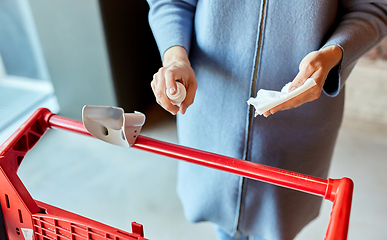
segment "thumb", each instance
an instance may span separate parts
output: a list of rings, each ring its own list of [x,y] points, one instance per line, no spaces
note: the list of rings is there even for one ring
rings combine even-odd
[[[289,87],[288,93],[293,91],[304,84],[307,79],[313,74],[313,71],[310,71],[310,68],[300,68],[300,70],[296,76],[291,83]]]
[[[176,80],[180,79],[180,75],[178,73],[176,69],[168,69],[165,74],[165,77],[166,91],[168,91],[168,93],[172,95],[176,93],[177,89],[177,87]]]
[[[293,80],[290,85],[289,88],[288,92],[292,92],[293,91],[299,87],[303,85],[308,77],[308,76],[299,73]]]

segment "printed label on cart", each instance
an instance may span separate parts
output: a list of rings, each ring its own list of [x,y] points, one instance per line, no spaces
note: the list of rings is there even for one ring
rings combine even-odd
[[[24,236],[25,240],[33,240],[33,231],[32,229],[22,228],[21,229]]]

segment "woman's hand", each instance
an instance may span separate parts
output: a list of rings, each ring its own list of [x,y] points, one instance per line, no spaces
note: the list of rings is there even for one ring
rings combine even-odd
[[[305,56],[301,62],[299,66],[299,72],[292,82],[289,88],[289,92],[303,85],[308,78],[312,78],[316,81],[316,85],[308,90],[297,96],[275,107],[264,113],[264,116],[267,117],[271,114],[273,114],[278,111],[285,110],[297,107],[305,103],[318,99],[320,96],[326,79],[331,69],[337,65],[340,61],[342,57],[342,52],[341,48],[335,45],[331,45],[317,51],[312,52]]]
[[[159,69],[157,73],[153,77],[151,84],[152,89],[156,98],[157,103],[172,114],[176,115],[179,110],[183,114],[185,113],[187,108],[193,103],[197,87],[196,77],[188,59],[186,51],[183,47],[175,46],[168,49],[164,54],[163,67]],[[172,104],[170,100],[166,95],[166,91],[173,95],[176,91],[177,87],[176,82],[177,80],[182,83],[185,87],[187,92],[185,100],[180,104],[180,107]]]

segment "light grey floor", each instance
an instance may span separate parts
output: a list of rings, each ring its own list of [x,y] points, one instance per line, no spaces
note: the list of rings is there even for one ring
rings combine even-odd
[[[151,240],[201,239],[205,240],[216,239],[210,223],[192,224],[186,221],[175,190],[177,160],[167,158],[135,149],[116,147],[91,138],[60,130],[50,130],[27,155],[19,170],[19,174],[32,196],[36,199],[130,232],[130,222],[135,221],[144,224],[145,236]],[[355,188],[352,214],[348,239],[355,240],[371,239],[376,240],[387,239],[387,209],[385,205],[387,201],[387,178],[385,174],[387,167],[387,128],[383,125],[361,123],[346,120],[340,132],[330,172],[330,178],[339,178],[347,176],[354,180]],[[157,109],[148,114],[148,120],[141,134],[170,142],[177,142],[174,119]],[[304,229],[296,239],[298,240],[323,239],[327,226],[332,204],[325,201],[322,207],[320,217]]]
[[[387,126],[373,123],[357,122],[346,119],[341,129],[333,158],[329,178],[351,177],[355,184],[348,240],[356,240],[371,239],[378,240],[387,239],[387,210],[386,206],[387,200],[387,178],[386,174],[387,166]],[[329,201],[325,201],[321,209],[320,216],[308,226],[304,230],[296,239],[298,240],[315,239],[322,239],[327,226],[332,205]]]

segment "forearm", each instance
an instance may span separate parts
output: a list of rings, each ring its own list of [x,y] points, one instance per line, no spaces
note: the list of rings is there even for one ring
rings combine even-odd
[[[387,4],[378,4],[365,3],[361,4],[357,4],[353,6],[349,6],[345,13],[342,15],[338,25],[325,45],[325,46],[332,45],[337,45],[341,47],[343,51],[343,56],[342,67],[346,67],[359,58],[370,49],[383,39],[387,34]]]
[[[324,86],[324,92],[328,95],[333,97],[338,95],[351,71],[358,59],[370,49],[374,47],[387,33],[387,4],[358,3],[354,5],[352,1],[348,1],[348,4],[344,5],[345,10],[340,17],[338,25],[323,47],[334,45],[339,46],[342,50],[342,58],[340,63],[330,71]]]
[[[185,0],[175,1],[177,0],[148,0],[150,8],[149,15],[149,22],[160,52],[161,57],[163,57],[166,51],[176,46],[181,46],[189,51],[190,47],[194,16],[196,5],[196,1],[194,0],[189,1]]]

